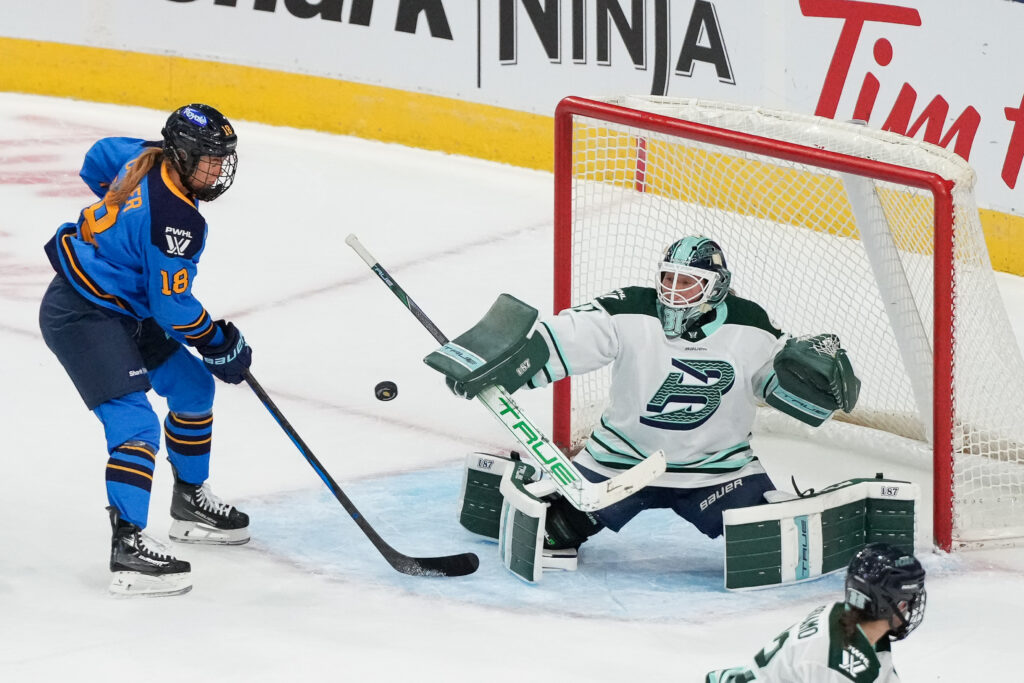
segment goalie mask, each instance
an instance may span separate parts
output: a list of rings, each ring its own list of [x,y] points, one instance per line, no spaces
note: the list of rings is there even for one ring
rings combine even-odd
[[[222,194],[232,185],[237,165],[237,137],[231,124],[221,113],[211,106],[203,104],[191,104],[180,108],[171,114],[162,130],[164,155],[178,173],[183,184],[198,199],[211,202]]]
[[[923,619],[926,602],[926,593],[924,585],[925,571],[918,560],[911,555],[884,543],[874,543],[866,546],[853,557],[849,566],[846,582],[846,602],[849,606],[860,610],[867,619],[886,619],[892,627],[888,634],[892,640],[902,640],[920,624]]]
[[[693,236],[680,239],[668,247],[659,268],[657,280],[658,312],[666,336],[671,338],[680,336],[697,320],[713,309],[723,301],[728,293],[732,275],[727,267],[723,252],[717,243],[705,237]]]

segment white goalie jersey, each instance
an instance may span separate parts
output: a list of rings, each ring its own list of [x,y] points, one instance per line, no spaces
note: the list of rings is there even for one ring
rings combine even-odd
[[[845,603],[837,602],[814,609],[804,620],[780,634],[754,656],[754,661],[747,667],[734,668],[710,672],[706,675],[705,683],[847,683],[898,683],[899,679],[893,667],[888,637],[884,637],[873,647],[858,627],[848,643],[839,620],[846,610]]]
[[[551,356],[544,369],[530,380],[531,389],[571,375],[581,375],[612,363],[609,404],[576,462],[609,478],[659,449],[665,452],[669,469],[652,485],[687,489],[708,486],[764,471],[750,450],[750,433],[765,382],[772,372],[772,361],[786,340],[758,304],[730,294],[698,328],[679,338],[667,338],[658,315],[656,290],[646,287],[628,287],[540,321],[537,329],[550,346]]]

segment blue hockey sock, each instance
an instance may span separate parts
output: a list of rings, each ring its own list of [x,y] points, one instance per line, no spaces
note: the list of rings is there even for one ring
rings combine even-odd
[[[169,458],[178,479],[191,484],[200,485],[209,477],[209,463],[212,435],[212,412],[204,415],[185,415],[169,412],[164,422],[165,442]]]
[[[106,468],[106,487],[109,504],[117,508],[122,519],[143,528],[147,526],[149,502],[155,464],[156,447],[140,441],[128,441],[111,451]]]

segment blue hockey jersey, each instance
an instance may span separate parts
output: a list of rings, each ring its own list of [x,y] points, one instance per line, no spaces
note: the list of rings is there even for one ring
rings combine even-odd
[[[77,223],[64,223],[46,246],[46,252],[56,271],[64,276],[82,296],[98,305],[138,319],[153,318],[173,339],[194,346],[216,343],[223,337],[207,312],[192,293],[198,262],[204,248],[207,226],[197,207],[197,202],[175,187],[162,163],[156,163],[122,205],[114,206],[104,203],[103,198],[111,184],[126,173],[136,158],[147,148],[161,144],[130,138],[113,137],[99,140],[87,153],[80,174],[83,180],[100,200],[82,210]]]

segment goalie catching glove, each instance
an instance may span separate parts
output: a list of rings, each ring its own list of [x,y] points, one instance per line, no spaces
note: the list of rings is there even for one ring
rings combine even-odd
[[[775,356],[773,363],[774,372],[769,377],[764,389],[764,398],[767,404],[812,426],[818,426],[825,421],[838,409],[848,413],[852,411],[857,401],[861,384],[854,372],[846,351],[841,347],[839,338],[831,333],[787,340],[785,347]]]
[[[427,356],[423,362],[445,375],[447,385],[454,393],[470,400],[489,386],[500,386],[511,394],[521,387],[546,364],[550,354],[547,344],[539,335],[528,336],[538,316],[537,310],[507,294],[501,294],[482,320],[469,330]]]

